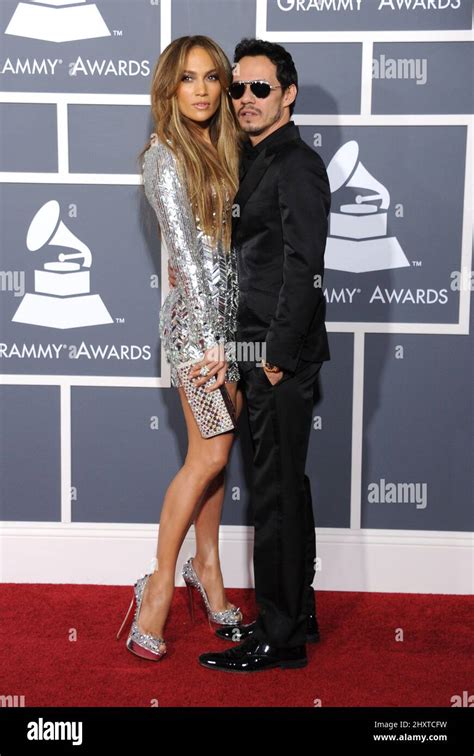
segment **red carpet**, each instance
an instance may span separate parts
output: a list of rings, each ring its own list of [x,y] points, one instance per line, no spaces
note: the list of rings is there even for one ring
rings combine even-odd
[[[115,637],[132,595],[132,586],[122,587],[81,585],[5,584],[0,586],[1,623],[0,695],[25,696],[25,706],[129,706],[150,707],[156,700],[161,707],[176,706],[269,706],[312,707],[319,698],[323,707],[376,706],[452,706],[451,697],[474,694],[474,674],[472,636],[473,597],[332,592],[318,592],[317,599],[322,638],[319,644],[308,644],[309,666],[299,670],[271,670],[246,676],[208,670],[198,665],[197,656],[204,651],[224,649],[229,645],[211,634],[204,611],[199,607],[194,627],[190,621],[184,587],[177,589],[166,629],[167,655],[157,663],[141,660],[125,649],[128,626],[118,642]],[[246,622],[254,618],[253,590],[228,589],[228,599],[242,608]],[[396,629],[403,630],[404,641],[396,642]],[[70,639],[77,630],[77,640]]]

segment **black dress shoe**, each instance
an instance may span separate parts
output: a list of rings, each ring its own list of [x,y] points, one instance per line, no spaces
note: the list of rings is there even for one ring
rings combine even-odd
[[[216,634],[218,637],[227,641],[233,641],[238,643],[253,635],[257,621],[252,621],[254,622],[244,625],[234,625],[224,626],[216,630]],[[307,616],[306,637],[306,642],[317,642],[320,640],[320,636],[318,624],[316,616],[313,614]]]
[[[307,665],[306,645],[288,648],[277,648],[250,635],[241,643],[222,652],[208,652],[199,656],[199,663],[206,668],[232,672],[241,672],[246,673],[260,671],[273,668],[301,668]]]

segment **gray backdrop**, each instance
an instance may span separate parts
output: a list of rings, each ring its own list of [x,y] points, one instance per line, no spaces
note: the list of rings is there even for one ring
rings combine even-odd
[[[294,117],[304,139],[318,151],[328,167],[337,152],[346,180],[334,190],[325,282],[332,360],[323,366],[308,459],[317,527],[472,531],[472,425],[473,375],[470,303],[472,208],[472,9],[469,0],[403,4],[376,0],[319,2],[284,0],[96,0],[71,7],[3,0],[0,5],[0,128],[1,197],[0,276],[0,402],[0,521],[157,523],[164,491],[184,459],[186,435],[177,392],[170,387],[158,336],[159,311],[163,296],[162,261],[155,220],[138,184],[137,156],[152,128],[149,111],[150,74],[159,53],[173,37],[201,33],[216,38],[231,59],[236,42],[245,36],[260,36],[286,45],[299,70],[300,88]],[[251,525],[248,496],[249,441],[244,417],[229,467],[223,524]],[[351,212],[357,194],[385,196],[384,209],[374,200],[375,214],[362,218]],[[68,504],[61,486],[61,448],[70,443],[72,497]],[[81,255],[61,262],[60,253]],[[375,234],[372,219],[383,224]],[[348,152],[358,156],[349,166]]]

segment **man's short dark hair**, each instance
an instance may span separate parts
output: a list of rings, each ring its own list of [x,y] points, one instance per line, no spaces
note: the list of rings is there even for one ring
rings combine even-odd
[[[298,87],[298,77],[295,65],[291,55],[284,47],[278,44],[263,40],[252,38],[243,38],[236,46],[234,54],[234,63],[238,63],[243,56],[255,56],[262,55],[268,57],[276,66],[276,77],[284,92],[292,83]],[[290,106],[290,117],[293,113],[295,101]]]

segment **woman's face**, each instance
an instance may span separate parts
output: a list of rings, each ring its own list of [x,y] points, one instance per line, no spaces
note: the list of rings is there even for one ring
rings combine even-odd
[[[176,95],[180,112],[187,117],[199,123],[203,124],[213,116],[219,107],[221,92],[221,85],[217,75],[217,70],[208,52],[203,47],[194,47],[188,53],[185,63],[185,69],[182,74]]]

